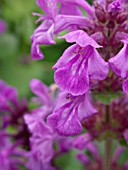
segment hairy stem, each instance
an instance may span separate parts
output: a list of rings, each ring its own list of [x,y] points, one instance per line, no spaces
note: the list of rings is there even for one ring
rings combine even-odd
[[[109,136],[106,138],[105,145],[105,150],[104,165],[104,170],[111,170],[111,164],[112,150],[112,141],[110,137]],[[111,116],[109,110],[109,105],[106,105],[106,113],[105,114],[106,118],[106,122],[108,126],[108,130],[109,130],[109,126],[111,122]]]
[[[105,151],[104,164],[104,170],[111,170],[111,163],[112,149],[112,140],[110,139],[106,139],[105,144]]]

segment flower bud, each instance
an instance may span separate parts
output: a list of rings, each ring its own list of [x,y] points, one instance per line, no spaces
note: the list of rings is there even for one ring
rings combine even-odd
[[[96,1],[94,2],[95,14],[96,16],[99,21],[105,23],[106,21],[106,17],[105,12],[102,6],[103,5],[101,5],[97,2]]]
[[[128,16],[128,14],[124,12],[123,13],[119,13],[117,16],[117,23],[120,24],[121,24],[127,20]]]

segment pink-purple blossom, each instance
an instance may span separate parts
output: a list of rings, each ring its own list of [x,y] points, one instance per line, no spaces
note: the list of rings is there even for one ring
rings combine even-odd
[[[7,25],[5,21],[1,19],[0,20],[0,34],[1,34],[5,33],[7,29]]]
[[[80,96],[73,96],[64,92],[61,92],[59,96],[58,101],[55,108],[53,112],[53,114],[49,115],[48,120],[48,124],[52,126],[54,129],[58,131],[58,133],[64,136],[70,136],[75,135],[81,132],[82,131],[82,127],[80,121],[91,116],[97,112],[97,111],[93,106],[91,103],[90,99],[89,94],[85,94]]]
[[[92,38],[88,36],[85,32],[81,31],[74,31],[74,32],[66,34],[61,38],[65,38],[67,42],[76,42],[76,45],[74,45],[70,47],[66,50],[62,56],[52,68],[57,70],[54,77],[56,83],[60,88],[61,90],[74,95],[81,95],[85,93],[89,90],[89,79],[95,79],[102,80],[106,78],[108,73],[109,68],[107,62],[105,62],[95,48],[100,48],[101,46],[96,43]]]
[[[53,66],[55,84],[48,86],[36,78],[30,81],[30,88],[33,93],[30,104],[34,102],[34,108],[30,106],[25,98],[19,99],[17,90],[0,79],[0,112],[1,116],[0,127],[0,168],[3,170],[19,170],[24,165],[25,170],[57,170],[66,168],[58,164],[56,160],[73,152],[75,157],[82,165],[84,169],[91,170],[111,170],[128,170],[128,161],[124,161],[122,165],[119,164],[120,158],[127,149],[125,147],[128,143],[128,52],[128,0],[95,0],[92,6],[84,0],[36,0],[36,4],[41,8],[43,14],[33,13],[34,16],[38,16],[40,18],[35,22],[40,24],[31,37],[32,44],[31,49],[31,55],[34,60],[39,60],[45,58],[40,45],[53,45],[57,42],[55,36],[59,39],[64,39],[69,46],[58,60]],[[98,141],[102,145],[101,141],[104,141],[105,150],[104,157],[100,152]],[[113,149],[114,141],[118,141],[119,148]],[[10,131],[11,126],[15,131]],[[59,33],[63,33],[62,37]],[[84,14],[86,11],[86,17]]]

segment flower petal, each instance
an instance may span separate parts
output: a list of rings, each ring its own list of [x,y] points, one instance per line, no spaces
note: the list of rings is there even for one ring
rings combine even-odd
[[[94,111],[94,107],[93,110],[88,108],[87,113],[89,115],[86,115],[86,109],[86,105],[80,103],[87,102],[83,100],[87,99],[86,98],[84,93],[84,95],[77,96],[73,96],[64,92],[63,92],[59,94],[59,97],[55,108],[53,112],[54,113],[49,116],[48,115],[47,123],[55,129],[53,130],[57,130],[60,135],[66,136],[70,136],[75,135],[81,132],[82,128],[80,121],[90,115],[90,116],[94,113],[90,113],[90,111]],[[87,106],[90,107],[90,106],[91,105]],[[85,108],[82,107],[84,107],[85,105]],[[83,113],[83,117],[82,115]],[[88,102],[87,103],[88,105]]]
[[[109,67],[108,63],[104,61],[95,48],[94,50],[93,48],[93,51],[88,63],[88,71],[89,77],[90,79],[103,80],[107,77],[109,71]]]
[[[74,58],[75,54],[76,56],[75,52],[78,47],[78,45],[76,44],[74,45],[73,45],[66,49],[63,54],[58,60],[56,64],[52,67],[54,70],[58,69],[64,66],[73,58]]]
[[[128,143],[128,129],[126,129],[123,134],[124,137],[127,143]]]
[[[125,78],[127,76],[128,72],[128,43],[124,44],[124,46],[116,56],[110,59],[109,58],[109,62],[110,66],[115,73],[123,78]]]
[[[43,83],[41,83],[43,82],[37,79],[32,79],[30,82],[30,87],[33,93],[37,95],[40,99],[42,103],[42,104],[49,105],[49,106],[52,105],[52,96],[50,96],[49,90],[47,86]]]
[[[88,76],[87,71],[88,64],[86,60],[83,60],[81,56],[80,55],[76,55],[66,66],[61,68],[56,71],[54,75],[54,79],[56,83],[60,88],[61,90],[74,95],[80,95],[86,93],[89,89],[89,80]]]
[[[76,5],[72,5],[68,3],[62,3],[60,9],[59,14],[64,15],[71,15],[82,16],[82,11],[80,11],[80,10]],[[67,10],[68,9],[70,10]]]
[[[123,11],[123,9],[122,5],[119,0],[117,0],[113,1],[113,2],[109,4],[108,11],[111,12],[112,15],[117,15],[118,10],[119,11]]]
[[[31,53],[33,60],[40,60],[44,58],[44,56],[42,52],[39,47],[39,44],[37,44],[34,42],[33,41],[31,48]]]
[[[94,11],[92,7],[89,3],[84,0],[57,0],[60,2],[71,4],[76,5],[82,7],[92,18],[94,14],[93,10]]]
[[[57,4],[56,0],[37,0],[37,5],[39,5],[44,12],[50,17],[54,19],[58,12]]]
[[[85,32],[82,30],[76,30],[78,31],[74,31],[67,34],[59,38],[65,38],[67,42],[71,42],[69,43],[76,42],[79,46],[84,47],[85,47],[89,45],[95,48],[99,48],[103,46],[98,45],[96,41],[92,38]]]
[[[123,90],[127,95],[128,93],[128,80],[127,78],[124,82],[122,88],[123,86]]]
[[[6,32],[7,28],[6,22],[5,21],[0,19],[0,34],[2,34]]]
[[[52,125],[56,126],[56,129],[60,135],[65,136],[72,136],[77,134],[81,132],[82,128],[82,127],[78,119],[78,116],[77,109],[70,106],[70,108],[68,107],[69,108],[65,108],[59,112],[61,113],[59,114],[55,112],[53,112],[53,114],[48,117],[48,120],[49,124],[53,124]]]
[[[81,103],[80,104],[78,109],[79,109],[78,113],[79,111],[78,116],[80,121],[91,116],[96,113],[97,113],[97,111],[93,106],[91,103],[89,93],[87,93],[83,95],[83,98]]]
[[[91,141],[92,138],[90,134],[89,133],[85,133],[81,135],[74,139],[73,146],[78,149],[81,150],[85,149],[87,144]]]
[[[83,164],[87,166],[91,163],[91,160],[89,156],[83,153],[78,153],[76,156],[79,161]]]
[[[54,113],[50,115],[47,120],[49,125],[53,126],[58,132],[60,135],[65,136],[70,136],[75,135],[81,132],[82,128],[81,124],[78,118],[78,110],[77,105],[73,102],[65,98],[66,94],[67,93],[60,93],[59,97],[60,101],[58,99],[58,103],[56,107],[53,112]]]
[[[52,158],[54,153],[53,146],[53,142],[52,137],[47,135],[48,136],[41,136],[35,135],[37,136],[32,137],[30,140],[33,154],[38,158],[38,160],[42,161],[43,163],[50,162]]]
[[[53,32],[57,33],[64,30],[69,28],[69,26],[77,26],[81,27],[79,26],[84,27],[82,26],[87,27],[85,26],[93,27],[93,24],[88,18],[80,16],[68,15],[58,15],[56,18],[55,27],[55,31]],[[63,35],[62,38],[64,38]]]

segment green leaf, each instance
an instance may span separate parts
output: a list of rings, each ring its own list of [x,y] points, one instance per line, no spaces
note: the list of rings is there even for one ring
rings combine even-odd
[[[120,92],[114,93],[115,92],[109,93],[111,92],[106,93],[108,92],[104,93],[99,93],[101,92],[98,93],[94,93],[94,97],[101,102],[107,105],[108,104],[109,104],[115,99],[119,98],[121,95],[121,93]]]
[[[128,161],[128,150],[127,148],[121,156],[120,155],[119,163],[120,165],[124,165],[125,162]]]
[[[63,155],[58,157],[55,162],[55,164],[59,166],[61,168],[59,169],[66,170],[74,170],[72,169],[77,170],[83,170],[84,169],[82,163],[81,165],[80,161],[77,160],[75,156],[76,156],[77,151],[75,150],[70,151],[69,153],[63,154]]]
[[[125,147],[128,147],[128,145],[126,141],[127,140],[122,139],[121,141],[120,139],[120,144]]]

